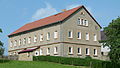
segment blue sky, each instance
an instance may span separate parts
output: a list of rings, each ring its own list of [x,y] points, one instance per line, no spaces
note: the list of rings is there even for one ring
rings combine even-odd
[[[0,40],[4,43],[5,51],[6,49],[5,54],[6,56],[7,54],[8,39],[7,35],[19,28],[25,24],[42,18],[46,17],[50,15],[55,14],[59,12],[61,12],[62,9],[69,9],[73,8],[77,6],[84,5],[93,16],[99,23],[102,27],[104,27],[108,25],[111,20],[117,18],[119,15],[120,17],[120,0],[0,0],[0,28],[2,28],[3,32],[4,33],[0,34]]]

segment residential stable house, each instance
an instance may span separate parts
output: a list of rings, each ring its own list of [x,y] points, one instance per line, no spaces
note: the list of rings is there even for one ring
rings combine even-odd
[[[8,35],[9,39],[9,55],[17,55],[19,56],[19,60],[32,60],[32,57],[35,56],[46,55],[53,56],[72,57],[76,57],[85,58],[86,56],[90,56],[95,59],[100,59],[101,57],[101,45],[98,41],[100,40],[100,31],[101,27],[93,17],[87,10],[84,6],[80,6],[69,10],[64,11],[60,13],[47,17],[31,23],[29,23],[23,26],[17,30],[12,33]]]

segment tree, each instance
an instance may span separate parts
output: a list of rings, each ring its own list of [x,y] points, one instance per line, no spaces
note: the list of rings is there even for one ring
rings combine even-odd
[[[0,56],[2,56],[4,52],[3,44],[0,40]],[[0,33],[2,33],[2,29],[0,29]]]
[[[119,16],[116,20],[112,20],[112,22],[107,26],[109,27],[105,27],[104,30],[103,30],[106,36],[106,40],[100,42],[105,43],[102,45],[107,46],[110,48],[110,51],[108,55],[111,61],[116,63],[120,63],[120,18]]]

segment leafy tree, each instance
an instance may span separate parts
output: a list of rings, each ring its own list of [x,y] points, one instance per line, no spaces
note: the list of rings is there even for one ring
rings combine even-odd
[[[3,46],[3,44],[0,40],[0,55],[3,55],[4,51]],[[2,29],[0,29],[0,33],[2,33]]]
[[[110,51],[108,55],[111,61],[116,63],[120,63],[120,17],[116,18],[118,19],[112,20],[112,22],[109,22],[111,23],[107,26],[109,27],[105,27],[104,30],[103,30],[106,36],[106,40],[100,42],[105,43],[102,45],[107,46],[110,48]]]

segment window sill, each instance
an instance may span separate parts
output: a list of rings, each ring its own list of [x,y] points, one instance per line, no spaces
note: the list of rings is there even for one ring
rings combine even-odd
[[[69,39],[73,39],[73,37],[68,37]]]
[[[93,57],[98,57],[98,55],[93,55]]]
[[[54,55],[58,55],[58,53],[54,53]]]
[[[50,56],[50,54],[47,54],[47,56]]]
[[[81,38],[76,38],[79,40],[81,40]]]
[[[91,55],[87,55],[85,56],[89,56]]]
[[[68,55],[73,55],[73,53],[69,53]]]
[[[83,55],[78,53],[78,54],[76,55],[81,56]]]

